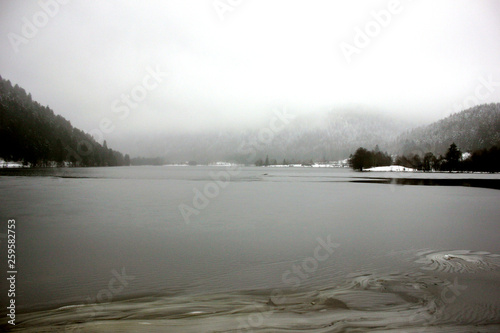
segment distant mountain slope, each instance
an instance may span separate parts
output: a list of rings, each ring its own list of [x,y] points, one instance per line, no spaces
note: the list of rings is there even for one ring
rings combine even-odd
[[[265,159],[266,155],[281,162],[285,159],[289,161],[306,161],[337,160],[346,158],[361,145],[371,148],[378,144],[381,149],[386,149],[402,131],[411,128],[411,122],[377,113],[358,112],[354,111],[347,111],[299,115],[278,131],[272,134],[272,139],[259,140],[262,131],[269,131],[269,123],[263,123],[261,127],[249,128],[243,131],[229,130],[223,130],[197,134],[160,134],[137,140],[128,144],[134,155],[145,156],[163,156],[170,163],[193,160],[202,163],[212,162],[220,160],[235,161],[242,163],[252,163],[259,158]]]
[[[159,156],[171,163],[189,161],[204,163],[224,160],[250,164],[267,156],[278,161],[340,160],[348,157],[359,147],[373,149],[377,144],[382,151],[401,154],[423,154],[429,151],[437,155],[444,154],[451,143],[455,142],[462,151],[472,151],[500,145],[500,103],[477,106],[453,115],[429,125],[410,130],[413,126],[409,120],[377,113],[353,110],[333,111],[327,113],[305,114],[299,115],[277,131],[263,141],[262,131],[270,131],[270,119],[258,126],[240,131],[230,129],[193,134],[178,134],[160,133],[156,135],[132,136],[122,139],[121,145],[136,156],[153,157]],[[0,158],[10,161],[22,161],[26,164],[39,166],[70,163],[74,165],[89,166],[123,165],[128,163],[129,158],[95,141],[91,136],[72,126],[70,122],[35,101],[21,88],[0,77]]]
[[[361,112],[353,110],[346,111],[332,111],[328,113],[319,115],[306,115],[299,117],[281,132],[276,137],[272,143],[273,153],[289,158],[321,160],[337,160],[346,158],[360,146],[373,148],[377,145],[386,150],[388,146],[403,130],[411,128],[411,123],[397,118],[378,113]]]
[[[407,154],[424,153],[428,151],[438,154],[444,154],[451,143],[455,142],[462,151],[473,151],[481,149],[489,148],[495,145],[500,145],[500,103],[485,104],[474,107],[452,115],[429,125],[417,128],[400,135],[396,141],[394,149],[400,153]]]
[[[382,151],[399,154],[418,154],[422,156],[429,151],[437,155],[444,154],[452,142],[455,142],[462,151],[473,151],[500,145],[500,103],[476,106],[428,125],[412,129],[411,121],[376,113],[349,110],[319,114],[307,114],[298,116],[279,132],[266,144],[258,141],[260,129],[249,129],[243,132],[229,131],[222,131],[197,135],[161,135],[135,144],[136,148],[147,147],[140,154],[155,156],[166,156],[168,162],[175,162],[193,160],[203,163],[219,160],[228,160],[249,163],[248,155],[239,153],[238,149],[241,145],[255,152],[254,160],[268,156],[281,162],[284,158],[288,161],[306,161],[337,160],[346,158],[359,147],[373,149],[377,144]]]
[[[51,109],[32,100],[31,94],[27,94],[25,90],[17,85],[13,86],[9,81],[3,79],[0,75],[0,157],[8,161],[23,161],[25,165],[39,166],[71,164],[77,166],[110,166],[127,164],[128,156],[124,158],[122,154],[99,144],[89,135],[78,129],[73,127],[69,121],[59,115],[55,115]]]

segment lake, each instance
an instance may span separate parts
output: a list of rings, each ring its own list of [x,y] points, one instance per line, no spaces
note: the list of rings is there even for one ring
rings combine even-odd
[[[409,173],[357,173],[350,170],[329,168],[185,167],[158,167],[81,168],[0,170],[1,244],[2,259],[7,257],[7,220],[16,219],[16,325],[13,331],[38,332],[345,332],[383,331],[410,332],[499,332],[500,325],[500,176],[487,174]],[[1,284],[2,328],[13,329],[6,321],[7,284]]]

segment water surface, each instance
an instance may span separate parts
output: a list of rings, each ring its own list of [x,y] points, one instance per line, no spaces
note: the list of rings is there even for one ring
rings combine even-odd
[[[240,332],[320,332],[373,331],[441,332],[498,331],[500,327],[500,241],[499,175],[485,174],[357,173],[344,169],[286,168],[243,168],[201,167],[141,167],[56,169],[3,171],[0,177],[1,219],[16,218],[18,274],[16,300],[18,307],[17,330],[39,332],[61,331]],[[187,220],[178,207],[192,208]],[[7,294],[3,284],[1,294]]]

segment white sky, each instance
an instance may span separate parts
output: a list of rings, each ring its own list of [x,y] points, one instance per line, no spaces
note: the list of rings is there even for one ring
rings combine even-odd
[[[0,0],[0,75],[32,93],[34,99],[67,118],[74,125],[86,131],[97,129],[102,118],[108,118],[115,128],[108,136],[151,131],[173,132],[252,124],[277,106],[284,106],[296,112],[321,112],[356,106],[421,119],[436,120],[459,110],[455,107],[468,98],[470,103],[500,102],[500,1],[401,1],[398,13],[391,15],[390,22],[347,62],[340,46],[343,41],[352,45],[357,29],[376,22],[370,13],[388,9],[390,1],[242,0],[220,18],[213,5],[215,0],[143,1],[71,0],[55,9],[55,0],[25,1]],[[140,85],[147,74],[147,68],[157,68],[166,73],[158,87],[150,91],[127,116],[112,112],[113,101]],[[21,38],[26,20],[33,23],[37,17],[39,28],[15,48],[11,40],[14,33]],[[477,85],[490,76],[496,84],[492,89],[480,88],[480,98],[474,100]],[[44,23],[41,3],[50,3],[55,14]],[[226,4],[236,0],[219,0]]]

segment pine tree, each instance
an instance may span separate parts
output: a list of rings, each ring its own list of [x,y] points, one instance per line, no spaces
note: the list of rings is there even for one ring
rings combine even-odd
[[[448,149],[447,154],[446,152],[445,158],[447,162],[447,168],[451,173],[451,171],[455,171],[459,169],[459,164],[461,156],[461,152],[457,147],[457,145],[453,142]]]

